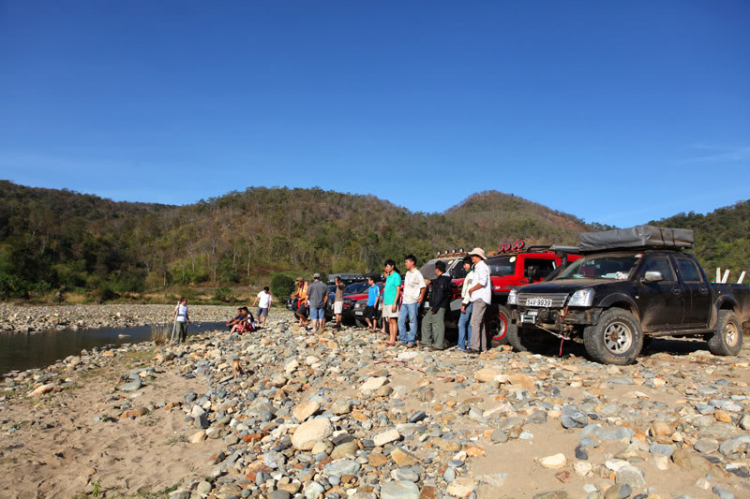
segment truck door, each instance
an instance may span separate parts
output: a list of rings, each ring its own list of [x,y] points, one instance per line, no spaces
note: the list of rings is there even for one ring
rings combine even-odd
[[[688,328],[703,327],[707,327],[711,310],[711,295],[707,284],[704,280],[702,273],[693,259],[687,256],[675,255],[674,258],[679,275],[686,293],[686,303],[683,325]]]
[[[689,297],[678,280],[672,264],[668,256],[664,255],[648,255],[638,277],[637,291],[635,299],[640,311],[642,327],[644,331],[660,331],[678,329],[682,327],[686,301]],[[662,274],[663,280],[659,282],[647,283],[643,279],[648,271],[657,271]]]

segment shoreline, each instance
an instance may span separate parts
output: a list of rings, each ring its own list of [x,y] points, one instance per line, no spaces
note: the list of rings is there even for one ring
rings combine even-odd
[[[446,497],[534,497],[538,499],[603,496],[614,486],[623,498],[649,493],[649,497],[707,496],[715,486],[740,496],[748,494],[750,431],[750,351],[732,359],[712,356],[696,343],[684,352],[671,354],[668,341],[630,367],[596,365],[573,353],[560,357],[512,353],[500,348],[472,358],[453,350],[438,353],[385,347],[379,335],[355,328],[309,335],[285,318],[275,318],[268,329],[240,336],[219,332],[196,335],[181,347],[159,347],[147,342],[70,357],[47,368],[26,371],[3,380],[0,386],[0,428],[5,444],[0,452],[0,486],[14,497],[168,497],[173,499],[246,497],[299,498],[412,499]],[[232,373],[235,357],[246,372],[237,378]]]
[[[75,305],[28,305],[19,306],[7,303],[0,303],[0,333],[37,333],[42,331],[72,329],[125,328],[141,326],[171,324],[174,305],[133,304]],[[191,322],[225,322],[234,317],[237,306],[209,305],[189,305]],[[271,312],[286,310],[276,306]]]

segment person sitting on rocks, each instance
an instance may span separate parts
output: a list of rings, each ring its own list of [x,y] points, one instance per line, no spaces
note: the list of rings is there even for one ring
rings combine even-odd
[[[245,318],[243,308],[239,308],[238,307],[237,312],[238,315],[231,320],[226,323],[226,326],[231,328],[232,332],[234,331],[234,326],[235,326],[241,323]]]
[[[239,309],[242,315],[242,319],[231,328],[230,334],[236,332],[240,334],[246,332],[251,332],[256,330],[256,327],[253,315],[252,315],[247,307],[243,307]]]

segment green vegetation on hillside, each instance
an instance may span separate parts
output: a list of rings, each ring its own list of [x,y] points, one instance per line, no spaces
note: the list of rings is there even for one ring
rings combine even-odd
[[[693,229],[695,239],[695,254],[703,264],[711,280],[715,277],[715,268],[731,269],[730,282],[737,282],[740,273],[744,270],[750,273],[750,200],[729,207],[721,208],[705,215],[693,213],[682,213],[651,224],[667,227]],[[746,283],[750,278],[746,278]]]
[[[423,261],[442,249],[479,246],[494,250],[498,244],[524,238],[529,243],[574,243],[584,226],[577,218],[510,195],[494,192],[479,193],[441,214],[414,213],[372,196],[346,194],[318,189],[252,188],[183,207],[117,202],[64,190],[30,188],[4,181],[0,183],[0,296],[7,298],[54,292],[59,289],[89,293],[105,300],[119,293],[203,285],[214,287],[261,283],[277,272],[286,274],[379,271],[386,258],[400,259],[409,251]]]

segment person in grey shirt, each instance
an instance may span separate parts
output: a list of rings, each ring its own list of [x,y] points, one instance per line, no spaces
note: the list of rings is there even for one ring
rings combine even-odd
[[[313,282],[308,289],[307,299],[310,310],[310,318],[312,322],[312,330],[316,332],[321,332],[325,326],[325,309],[328,299],[328,286],[321,282],[319,273],[315,273]]]

